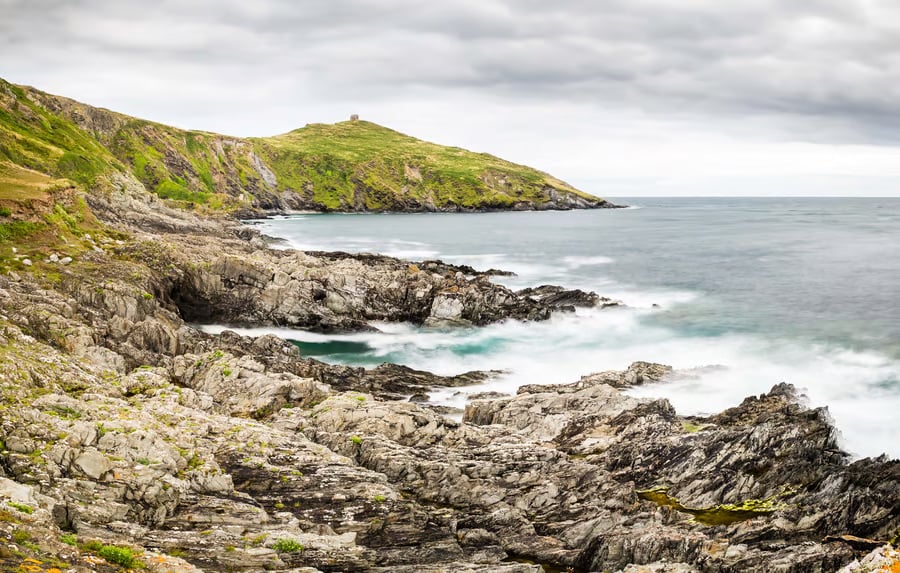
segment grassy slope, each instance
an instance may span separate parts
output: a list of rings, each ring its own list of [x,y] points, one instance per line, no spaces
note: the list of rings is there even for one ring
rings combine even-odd
[[[254,206],[264,208],[297,207],[327,210],[396,210],[505,208],[540,205],[551,200],[551,194],[576,196],[589,200],[597,199],[541,172],[487,155],[421,141],[368,122],[345,122],[332,125],[315,124],[277,137],[242,139],[204,132],[188,131],[126,116],[0,80],[0,162],[6,166],[0,176],[0,194],[35,193],[35,177],[46,175],[50,186],[68,180],[89,191],[102,183],[104,175],[117,171],[130,173],[154,193],[182,207],[221,211]]]
[[[0,270],[22,269],[25,258],[32,258],[36,263],[52,252],[75,255],[91,248],[91,242],[83,239],[86,235],[108,240],[121,235],[107,229],[97,221],[83,199],[75,193],[77,188],[90,189],[98,186],[103,175],[128,170],[110,152],[93,137],[68,120],[53,113],[29,99],[26,90],[0,80],[0,245]]]
[[[351,121],[332,125],[316,124],[279,136],[253,140],[257,153],[265,159],[284,183],[296,189],[312,188],[316,202],[332,209],[354,207],[372,210],[414,208],[427,203],[439,207],[457,205],[469,208],[486,207],[498,208],[509,207],[518,202],[546,202],[549,197],[546,190],[550,188],[590,199],[596,199],[544,173],[491,156],[425,142],[369,122]]]

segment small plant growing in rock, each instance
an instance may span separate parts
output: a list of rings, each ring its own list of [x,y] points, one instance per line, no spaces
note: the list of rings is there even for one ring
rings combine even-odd
[[[272,547],[277,553],[297,553],[303,551],[304,548],[302,544],[292,539],[282,538],[277,540],[276,540]]]
[[[72,546],[77,546],[77,535],[73,533],[68,533],[61,536],[59,540],[63,543]]]
[[[126,547],[111,545],[103,545],[96,550],[97,554],[108,562],[129,569],[139,568],[143,566],[143,562],[138,559],[133,549]]]
[[[20,512],[28,514],[32,514],[34,510],[31,506],[22,503],[11,501],[6,503]]]
[[[386,501],[386,497],[384,495],[378,494],[373,497],[373,501],[378,504],[384,503]]]
[[[362,443],[362,439],[359,435],[354,435],[350,437],[350,441],[354,444],[357,445],[361,445]]]
[[[232,372],[230,368],[225,367],[225,368],[222,369],[222,374],[227,377],[231,375],[232,373]]]

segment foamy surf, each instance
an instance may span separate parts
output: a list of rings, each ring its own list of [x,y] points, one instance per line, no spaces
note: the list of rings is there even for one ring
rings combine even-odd
[[[435,389],[433,401],[463,407],[470,393],[488,391],[512,393],[524,383],[569,383],[590,372],[624,368],[637,359],[659,362],[692,372],[693,376],[633,390],[636,396],[669,399],[681,414],[706,414],[727,408],[782,381],[792,383],[808,396],[810,406],[827,406],[845,440],[845,447],[856,455],[900,454],[900,433],[895,414],[900,404],[900,358],[896,284],[900,284],[898,216],[874,226],[865,204],[837,209],[833,202],[823,204],[714,199],[669,201],[641,200],[641,209],[594,212],[352,217],[326,215],[263,223],[262,231],[285,238],[298,248],[399,254],[408,258],[439,258],[452,263],[514,271],[516,276],[493,279],[514,289],[553,283],[592,291],[625,302],[629,308],[561,314],[541,323],[507,322],[476,329],[432,330],[401,324],[378,324],[383,332],[328,336],[285,330],[254,329],[246,334],[272,332],[303,343],[326,347],[330,341],[346,342],[332,354],[316,356],[329,361],[370,366],[391,361],[449,376],[471,370],[505,370],[503,375],[475,388]]]

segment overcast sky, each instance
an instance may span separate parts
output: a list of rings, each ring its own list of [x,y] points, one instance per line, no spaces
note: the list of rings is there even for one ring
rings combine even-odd
[[[607,196],[662,195],[900,195],[900,2],[891,0],[445,0],[436,3],[401,0],[0,0],[0,77],[104,107],[177,126],[240,135],[274,135],[309,123],[341,121],[352,113],[421,138],[487,152],[548,171],[588,191]]]

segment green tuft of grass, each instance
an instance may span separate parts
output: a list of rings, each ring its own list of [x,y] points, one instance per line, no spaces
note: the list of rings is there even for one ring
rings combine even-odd
[[[103,545],[97,550],[97,554],[108,562],[118,565],[127,569],[134,569],[141,568],[145,565],[137,556],[136,552],[131,548],[113,545]]]
[[[273,542],[272,549],[279,553],[298,553],[304,551],[304,546],[295,540],[286,538],[281,538]]]

